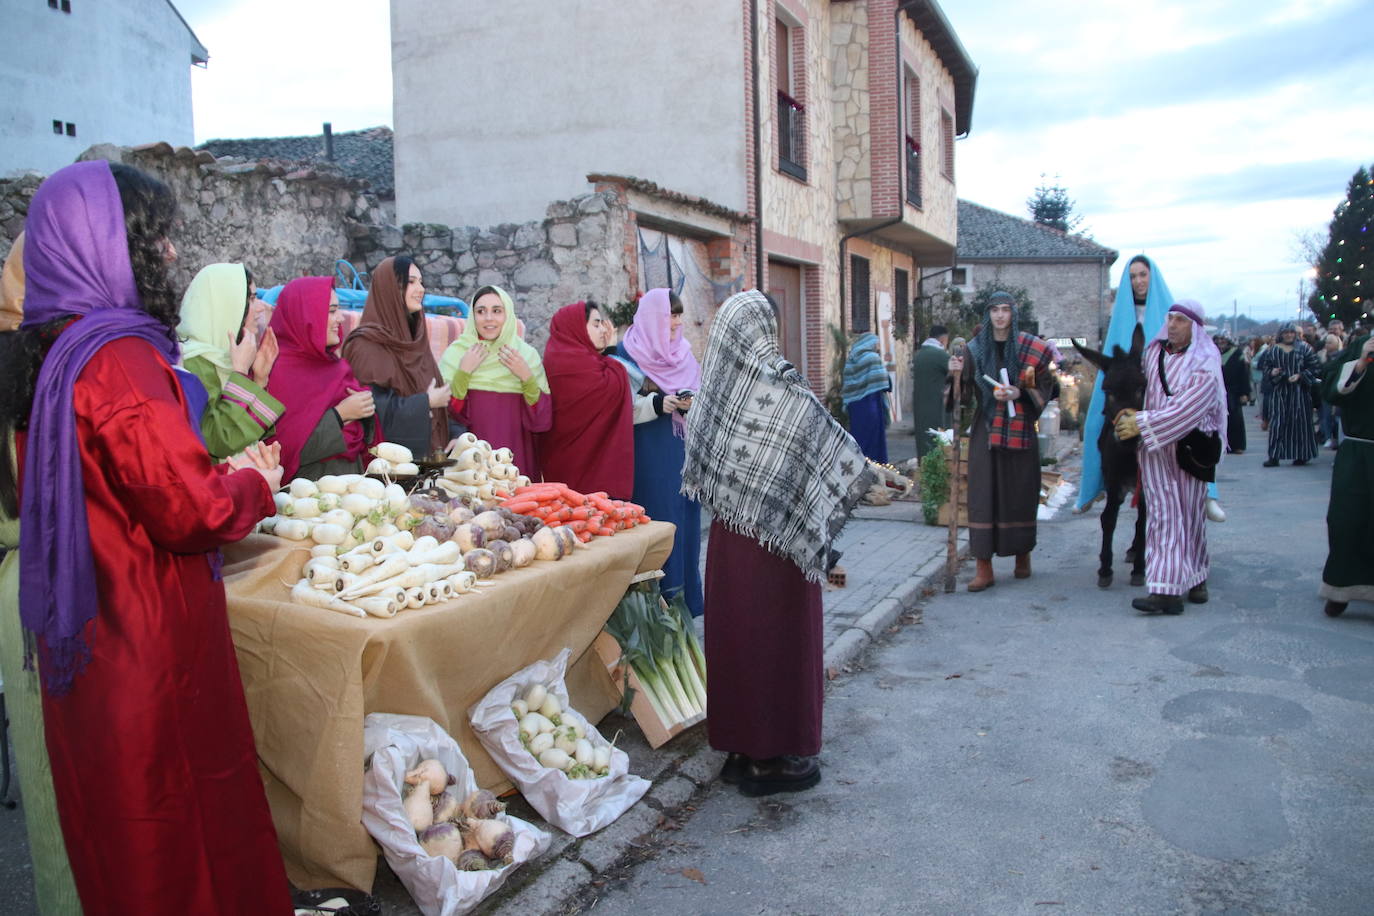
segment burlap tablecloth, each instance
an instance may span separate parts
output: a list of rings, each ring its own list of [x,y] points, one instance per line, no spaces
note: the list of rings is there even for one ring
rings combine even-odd
[[[440,605],[402,612],[392,619],[356,619],[335,612],[290,604],[286,584],[298,580],[305,551],[283,547],[281,540],[256,534],[226,550],[224,573],[229,616],[267,794],[289,876],[297,887],[348,886],[371,890],[378,850],[360,822],[363,778],[363,719],[367,713],[382,712],[429,716],[457,740],[481,787],[502,791],[510,786],[480,745],[467,722],[466,711],[492,687],[518,669],[570,646],[574,660],[566,681],[574,706],[595,723],[618,703],[617,693],[596,653],[587,651],[636,573],[660,568],[672,548],[673,524],[656,522],[594,542],[559,562],[540,562],[496,576],[492,587]]]

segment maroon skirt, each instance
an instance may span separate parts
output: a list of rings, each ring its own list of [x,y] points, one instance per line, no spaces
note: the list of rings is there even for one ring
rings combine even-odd
[[[740,753],[759,760],[786,754],[813,755],[820,751],[824,684],[823,603],[820,585],[808,582],[797,565],[764,549],[756,540],[732,532],[718,521],[712,522],[708,547],[705,586],[705,612],[709,742],[717,750]]]

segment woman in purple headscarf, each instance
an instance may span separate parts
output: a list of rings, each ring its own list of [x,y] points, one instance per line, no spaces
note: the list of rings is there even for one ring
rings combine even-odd
[[[700,504],[680,494],[687,412],[701,379],[700,366],[682,332],[683,305],[674,292],[661,288],[648,291],[639,301],[634,321],[615,354],[627,366],[634,403],[634,478],[633,501],[645,507],[650,517],[677,525],[673,550],[663,567],[662,591],[670,598],[679,591],[693,616],[702,615],[703,597],[700,575]]]
[[[168,187],[132,168],[94,160],[65,167],[41,184],[28,209],[24,258],[27,287],[20,345],[1,371],[0,425],[18,431],[21,616],[30,650],[41,673],[45,737],[68,856],[84,913],[290,913],[290,896],[261,780],[213,551],[241,537],[273,510],[272,493],[281,480],[274,454],[258,453],[215,467],[188,417],[186,399],[175,375],[177,302],[166,266],[176,254],[167,237],[176,209]]]

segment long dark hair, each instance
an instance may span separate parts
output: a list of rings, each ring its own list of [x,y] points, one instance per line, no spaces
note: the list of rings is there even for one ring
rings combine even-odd
[[[170,281],[166,247],[176,214],[175,198],[167,184],[131,166],[111,162],[110,167],[123,207],[130,262],[143,310],[166,327],[169,339],[175,341],[179,314],[179,298]],[[0,443],[8,443],[11,434],[27,429],[39,371],[48,348],[67,322],[69,315],[38,326],[0,333]],[[12,518],[18,518],[17,472],[7,450],[0,454],[0,509]]]

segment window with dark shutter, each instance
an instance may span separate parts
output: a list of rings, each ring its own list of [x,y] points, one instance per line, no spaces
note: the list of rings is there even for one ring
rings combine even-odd
[[[857,255],[851,255],[851,330],[856,333],[868,332],[872,329],[870,302],[870,263],[868,259]]]

